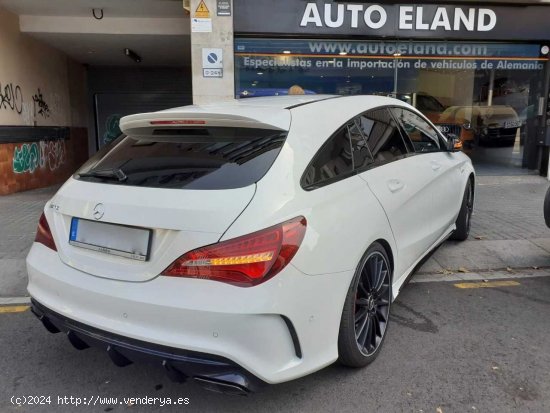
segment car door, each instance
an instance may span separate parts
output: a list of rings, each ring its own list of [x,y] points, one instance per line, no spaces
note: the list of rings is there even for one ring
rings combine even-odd
[[[395,271],[396,277],[404,276],[406,272],[434,242],[433,217],[433,198],[427,185],[434,173],[428,160],[416,155],[410,142],[403,137],[399,125],[387,107],[369,111],[355,119],[365,138],[373,160],[362,170],[358,170],[359,175],[368,185],[383,207],[389,220],[398,250]]]
[[[391,108],[396,120],[401,124],[403,132],[410,141],[417,156],[418,164],[427,171],[424,181],[425,189],[431,194],[433,214],[430,222],[434,232],[433,238],[434,242],[444,234],[454,222],[462,200],[463,190],[463,179],[461,175],[459,162],[453,154],[447,150],[445,140],[425,118],[418,114],[405,108]]]

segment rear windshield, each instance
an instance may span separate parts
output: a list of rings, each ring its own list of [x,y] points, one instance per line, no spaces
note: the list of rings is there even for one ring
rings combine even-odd
[[[267,172],[278,155],[286,138],[286,132],[262,129],[213,127],[209,128],[161,129],[153,131],[152,136],[144,137],[123,136],[116,140],[110,150],[99,152],[74,175],[79,180],[131,186],[199,190],[232,189],[248,186],[260,180]]]

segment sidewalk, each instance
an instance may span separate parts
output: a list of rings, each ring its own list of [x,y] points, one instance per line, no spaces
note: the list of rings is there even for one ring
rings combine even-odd
[[[542,210],[544,195],[549,184],[543,177],[526,175],[522,176],[478,176],[476,192],[476,202],[470,238],[464,242],[460,243],[449,241],[442,245],[417,273],[423,280],[431,278],[441,280],[445,274],[458,273],[473,273],[493,270],[522,269],[532,269],[536,267],[550,267],[550,229],[545,226]],[[0,197],[0,297],[25,297],[27,280],[25,266],[25,258],[34,238],[38,219],[45,203],[56,191],[58,187],[54,187]]]
[[[25,266],[25,260],[36,233],[37,223],[45,203],[54,194],[58,187],[54,187],[30,191],[0,197],[0,297],[27,296],[26,290],[27,278]]]
[[[475,206],[470,237],[467,241],[461,243],[449,241],[442,245],[417,273],[472,272],[517,268],[550,267],[550,228],[546,227],[543,216],[543,203],[545,194],[549,184],[547,180],[538,176],[526,175],[524,176],[481,176],[477,178]]]

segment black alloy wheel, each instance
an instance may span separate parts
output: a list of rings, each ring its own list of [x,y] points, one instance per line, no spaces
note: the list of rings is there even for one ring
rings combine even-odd
[[[466,223],[467,229],[469,234],[471,226],[471,219],[473,212],[474,201],[473,188],[471,184],[472,183],[470,183],[467,188],[466,210]]]
[[[384,340],[388,325],[392,297],[391,288],[391,267],[385,250],[380,244],[374,243],[368,250],[361,261],[347,295],[343,312],[338,342],[339,354],[339,359],[342,364],[352,367],[362,367],[373,361],[378,354]]]
[[[474,202],[474,188],[470,179],[469,179],[467,184],[465,190],[461,206],[456,222],[456,229],[450,238],[452,240],[463,241],[467,239],[470,233],[471,225],[471,219],[473,214]]]
[[[388,264],[384,256],[378,252],[373,252],[368,258],[362,270],[358,285],[355,304],[355,334],[358,348],[364,355],[369,356],[375,353],[381,343],[386,331],[389,316],[390,298],[390,287],[389,289],[390,272]]]

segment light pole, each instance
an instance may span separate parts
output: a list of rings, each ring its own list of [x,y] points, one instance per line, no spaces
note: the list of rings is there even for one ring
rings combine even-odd
[[[395,99],[397,96],[397,90],[398,72],[398,65],[399,59],[398,59],[401,55],[401,53],[396,53],[392,56],[394,56],[394,88],[393,92]]]

